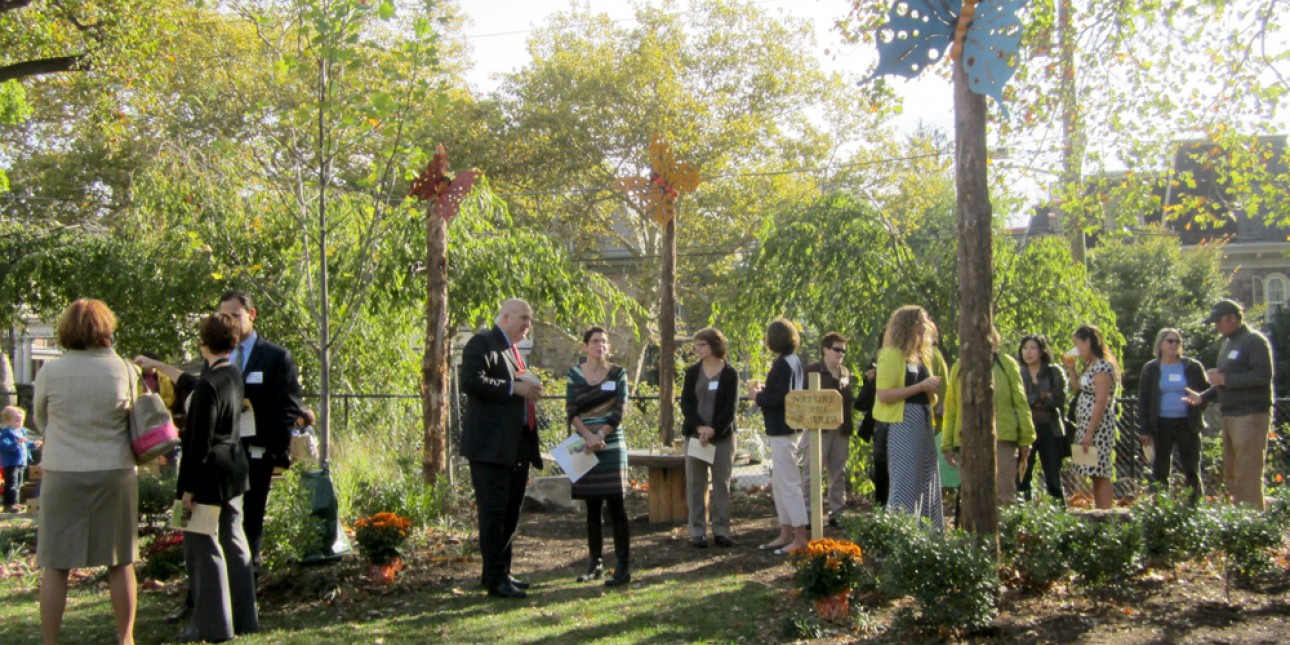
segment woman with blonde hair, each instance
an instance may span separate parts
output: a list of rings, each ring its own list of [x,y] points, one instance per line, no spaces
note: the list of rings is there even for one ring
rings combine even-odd
[[[907,305],[896,310],[888,321],[876,368],[876,401],[873,408],[874,420],[888,424],[888,469],[890,480],[888,507],[898,509],[925,519],[938,530],[944,530],[944,521],[937,451],[932,422],[932,412],[942,377],[932,372],[931,322],[926,311],[919,306]]]
[[[138,590],[132,562],[138,559],[138,495],[136,466],[126,423],[140,372],[117,355],[112,347],[117,318],[104,302],[94,299],[78,299],[65,310],[57,327],[57,341],[65,353],[39,370],[34,387],[33,420],[44,435],[43,476],[37,538],[37,565],[43,569],[40,587],[40,612],[44,643],[57,644],[66,605],[70,569],[107,566],[108,584],[119,644],[132,644]]]
[[[1112,484],[1114,469],[1112,456],[1116,432],[1116,403],[1114,394],[1119,381],[1119,369],[1100,331],[1095,326],[1085,325],[1078,328],[1073,337],[1078,356],[1085,368],[1080,373],[1075,371],[1075,357],[1068,353],[1063,356],[1064,363],[1077,390],[1076,423],[1077,439],[1073,450],[1088,452],[1096,448],[1096,463],[1089,465],[1075,464],[1076,471],[1092,479],[1095,506],[1099,509],[1112,508],[1114,494]]]
[[[1183,355],[1183,340],[1179,329],[1163,328],[1158,332],[1155,342],[1155,358],[1143,367],[1138,388],[1138,403],[1139,435],[1145,449],[1153,448],[1154,454],[1147,460],[1153,467],[1153,478],[1157,486],[1168,490],[1173,451],[1177,448],[1187,487],[1189,503],[1195,505],[1203,494],[1203,484],[1200,476],[1201,436],[1204,426],[1203,407],[1189,405],[1185,399],[1189,392],[1203,392],[1210,387],[1204,366],[1196,360]]]

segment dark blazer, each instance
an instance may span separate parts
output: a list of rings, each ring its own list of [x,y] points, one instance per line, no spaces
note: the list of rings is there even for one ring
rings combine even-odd
[[[781,356],[775,360],[767,376],[764,388],[756,397],[756,403],[762,409],[766,434],[772,436],[792,435],[800,431],[788,427],[785,419],[786,407],[785,401],[788,393],[794,389],[794,382],[792,369],[785,357]]]
[[[737,371],[727,362],[718,377],[718,384],[713,415],[712,426],[715,432],[712,440],[725,440],[735,433],[735,417],[739,394],[739,379]],[[695,387],[700,377],[699,371],[702,367],[702,360],[686,369],[682,386],[681,407],[683,417],[682,436],[697,437],[697,427],[704,425],[698,414],[698,399]]]
[[[277,466],[288,467],[290,463],[289,451],[291,432],[301,412],[301,388],[296,365],[291,354],[288,350],[258,335],[243,369],[244,395],[251,403],[255,418],[256,436],[242,439],[249,452],[251,445],[266,449],[266,457],[272,459]]]
[[[809,383],[809,374],[818,372],[821,376],[820,383],[820,389],[835,389],[843,395],[843,423],[836,429],[844,436],[850,436],[854,427],[852,411],[854,403],[850,371],[844,366],[839,367],[846,382],[844,386],[839,379],[834,378],[822,361],[817,361],[806,366],[804,370]]]
[[[193,492],[196,503],[216,505],[226,502],[244,493],[249,487],[249,461],[239,442],[239,425],[243,396],[242,376],[237,367],[224,361],[215,367],[204,371],[202,377],[196,381],[188,411],[188,424],[182,437],[182,455],[178,469],[177,498],[185,492]]]
[[[1159,359],[1154,359],[1144,366],[1140,376],[1137,407],[1139,425],[1138,434],[1156,436],[1158,429],[1160,398],[1159,380],[1161,373]],[[1187,387],[1196,392],[1204,392],[1210,385],[1203,364],[1185,355],[1180,358],[1184,365],[1184,376]],[[1199,434],[1203,429],[1203,410],[1205,406],[1189,406],[1187,418],[1189,429]]]
[[[530,448],[527,455],[520,455],[519,450],[526,417],[525,399],[512,393],[512,386],[519,369],[509,342],[500,328],[494,326],[491,330],[474,335],[467,343],[463,351],[460,372],[460,387],[467,396],[461,442],[461,454],[469,460],[508,466],[513,466],[526,461],[538,469],[543,468],[538,441],[524,442]]]

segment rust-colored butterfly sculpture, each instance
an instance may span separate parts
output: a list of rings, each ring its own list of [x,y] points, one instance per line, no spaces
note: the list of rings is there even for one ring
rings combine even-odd
[[[649,146],[649,154],[652,172],[649,177],[631,177],[616,179],[615,186],[631,200],[638,204],[647,215],[661,225],[670,222],[675,215],[676,200],[683,194],[692,193],[702,181],[697,169],[687,162],[678,160],[668,145],[658,135],[654,135]]]
[[[411,184],[409,193],[422,202],[435,200],[434,211],[448,222],[459,213],[461,203],[471,190],[482,173],[473,170],[451,175],[448,170],[446,151],[442,144],[438,144],[433,158],[426,168]]]

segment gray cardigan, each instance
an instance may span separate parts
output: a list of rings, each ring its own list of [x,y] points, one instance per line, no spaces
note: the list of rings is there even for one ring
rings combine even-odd
[[[43,468],[57,472],[77,472],[134,468],[136,464],[128,440],[127,417],[130,404],[130,388],[137,382],[132,366],[128,366],[111,348],[70,350],[38,371],[35,384],[33,420],[44,434]]]
[[[1206,402],[1218,399],[1222,416],[1245,416],[1253,414],[1269,414],[1273,403],[1273,374],[1272,353],[1267,337],[1243,324],[1233,334],[1227,337],[1220,350],[1217,369],[1224,376],[1225,385],[1211,387],[1202,394]]]

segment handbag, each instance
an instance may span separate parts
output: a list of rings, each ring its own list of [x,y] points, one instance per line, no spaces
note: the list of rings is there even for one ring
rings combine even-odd
[[[127,422],[130,445],[137,464],[146,464],[171,451],[180,444],[178,431],[163,399],[144,384],[145,394],[138,394],[139,380],[130,386],[131,399]],[[122,359],[137,377],[137,367]]]

